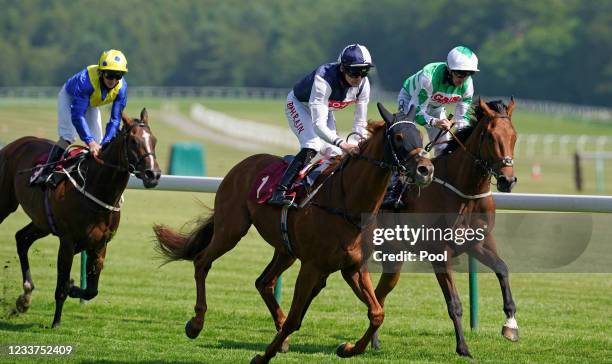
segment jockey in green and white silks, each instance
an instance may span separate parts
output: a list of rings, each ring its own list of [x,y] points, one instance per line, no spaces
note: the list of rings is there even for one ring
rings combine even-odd
[[[398,112],[407,114],[412,106],[416,108],[415,122],[426,127],[430,142],[434,140],[441,129],[446,130],[451,127],[451,123],[447,118],[445,107],[450,104],[456,104],[454,119],[456,128],[460,129],[469,125],[469,111],[472,101],[474,90],[471,76],[478,71],[478,59],[475,53],[465,46],[457,46],[448,53],[447,62],[430,63],[405,80],[398,96]],[[401,208],[401,192],[404,186],[399,181],[396,174],[393,174],[381,207],[385,209]],[[437,140],[438,144],[434,146],[434,155],[438,155],[447,145],[443,142],[450,139],[450,134],[446,133]]]
[[[435,138],[439,130],[448,128],[450,124],[446,118],[446,106],[450,104],[456,104],[454,117],[455,125],[458,129],[468,126],[469,118],[468,113],[472,100],[474,89],[471,75],[478,71],[478,60],[475,54],[469,48],[462,46],[454,47],[449,53],[446,62],[429,63],[419,71],[405,80],[398,96],[398,110],[406,114],[412,106],[416,107],[416,117],[415,122],[426,127],[430,141]],[[433,148],[436,156],[446,145],[441,144]],[[437,141],[442,142],[450,138],[450,134],[446,134]]]

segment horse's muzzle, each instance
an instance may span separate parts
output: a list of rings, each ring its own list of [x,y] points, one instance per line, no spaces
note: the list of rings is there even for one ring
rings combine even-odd
[[[417,160],[416,166],[415,177],[415,182],[418,186],[422,187],[426,187],[432,182],[433,178],[434,171],[434,167],[430,160],[422,157]]]
[[[507,193],[511,192],[518,180],[516,176],[510,176],[502,175],[497,178],[497,187],[498,191]]]
[[[144,187],[148,189],[148,188],[152,188],[156,187],[159,182],[159,180],[161,176],[161,171],[159,170],[154,171],[149,169],[146,169],[142,174],[142,179]]]

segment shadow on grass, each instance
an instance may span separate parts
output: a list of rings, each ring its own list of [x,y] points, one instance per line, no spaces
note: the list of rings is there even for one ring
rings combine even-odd
[[[39,327],[39,325],[34,323],[16,324],[9,322],[4,321],[0,321],[0,331],[12,331],[16,332],[23,331],[27,330],[33,327]]]
[[[109,360],[101,359],[99,360],[86,360],[80,361],[80,363],[89,364],[100,364],[104,363],[113,364],[118,363],[122,364],[126,363],[143,364],[168,363],[177,364],[186,364],[201,363],[201,361],[186,361],[164,360],[148,360],[136,361],[114,360]]]
[[[215,344],[203,344],[197,345],[203,348],[214,349],[239,349],[257,352],[263,352],[269,344],[268,342],[260,342],[256,343],[227,340],[222,340]],[[314,353],[328,354],[335,351],[335,347],[327,345],[318,345],[308,344],[292,343],[290,340],[290,352],[297,353],[313,354]]]

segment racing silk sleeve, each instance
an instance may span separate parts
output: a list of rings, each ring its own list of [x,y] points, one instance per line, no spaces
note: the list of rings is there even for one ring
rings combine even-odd
[[[457,129],[461,129],[469,126],[469,112],[471,105],[473,97],[473,83],[471,77],[467,80],[466,91],[462,94],[461,99],[457,104],[455,110],[455,123]]]
[[[322,139],[327,142],[334,145],[339,146],[343,141],[334,131],[328,128],[327,124],[327,120],[329,112],[329,107],[328,103],[332,90],[328,82],[324,80],[321,76],[315,75],[309,101],[309,106],[312,118],[313,125],[315,133]]]
[[[415,122],[424,126],[431,126],[431,122],[435,118],[427,113],[430,100],[433,93],[432,79],[422,71],[421,71],[412,77],[412,82],[415,82],[415,92],[417,99],[415,103],[416,107],[416,113]]]
[[[121,124],[121,116],[122,112],[126,106],[127,102],[127,83],[124,78],[123,84],[116,98],[113,102],[111,109],[110,118],[108,123],[106,126],[105,135],[102,140],[101,145],[103,145],[111,141],[115,136]]]
[[[363,86],[357,98],[354,116],[354,121],[352,131],[358,133],[364,137],[368,137],[368,132],[366,128],[367,124],[367,112],[370,95],[370,88],[369,79],[365,76]]]
[[[85,117],[86,111],[89,105],[89,98],[94,90],[88,78],[86,70],[77,74],[67,81],[66,86],[66,90],[72,98],[71,107],[71,120],[81,140],[87,144],[94,140],[92,136]]]

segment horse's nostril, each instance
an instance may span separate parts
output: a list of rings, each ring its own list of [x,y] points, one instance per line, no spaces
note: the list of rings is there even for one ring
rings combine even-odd
[[[427,176],[429,173],[429,169],[425,166],[421,166],[417,167],[417,173],[421,176]]]
[[[145,174],[145,178],[150,180],[155,178],[155,173],[151,170],[147,170],[143,173]]]

